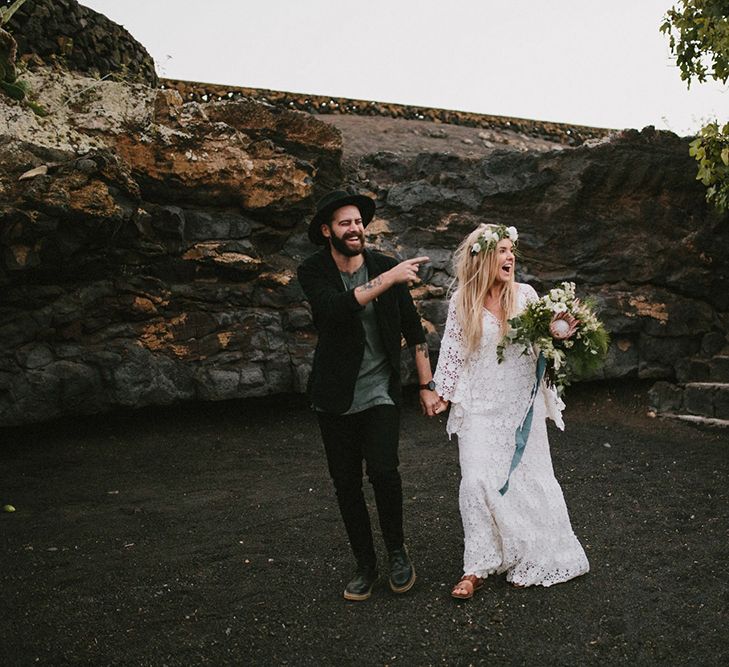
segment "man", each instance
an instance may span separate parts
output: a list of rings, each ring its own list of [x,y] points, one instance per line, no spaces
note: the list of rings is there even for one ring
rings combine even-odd
[[[362,490],[362,461],[373,488],[379,521],[389,558],[389,585],[395,593],[404,593],[414,585],[416,574],[405,547],[402,520],[402,490],[398,464],[401,336],[416,349],[415,358],[420,385],[421,410],[432,417],[440,402],[434,387],[425,336],[407,284],[417,279],[418,267],[429,258],[419,257],[401,262],[365,248],[364,229],[374,216],[375,204],[371,198],[336,190],[321,198],[307,232],[311,241],[323,247],[299,266],[298,279],[310,304],[319,337],[307,390],[318,418],[329,469],[335,488],[339,507],[357,565],[356,573],[343,590],[345,600],[364,600],[369,598],[378,573],[369,515]]]

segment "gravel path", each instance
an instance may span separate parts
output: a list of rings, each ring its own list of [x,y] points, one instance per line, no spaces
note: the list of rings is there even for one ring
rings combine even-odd
[[[500,576],[491,578],[473,601],[458,604],[447,594],[460,573],[461,530],[457,507],[458,472],[455,445],[445,438],[442,425],[419,416],[411,393],[404,413],[401,452],[408,543],[420,577],[411,593],[396,598],[382,581],[367,603],[346,603],[340,598],[351,564],[313,417],[299,397],[189,406],[0,431],[0,504],[13,503],[16,513],[0,513],[2,620],[0,651],[3,665],[66,664],[188,665],[195,664],[279,665],[440,665],[729,664],[729,632],[727,434],[646,417],[644,383],[579,385],[568,394],[567,432],[550,431],[555,470],[563,486],[575,530],[587,550],[593,571],[584,577],[552,588],[513,589]]]

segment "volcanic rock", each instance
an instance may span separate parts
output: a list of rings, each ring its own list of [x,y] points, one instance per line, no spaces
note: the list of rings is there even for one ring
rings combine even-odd
[[[306,238],[306,225],[318,196],[329,188],[350,185],[376,198],[378,212],[367,229],[370,245],[398,257],[430,256],[413,291],[434,356],[439,347],[453,275],[451,255],[466,234],[483,221],[517,226],[520,236],[517,277],[543,292],[564,280],[575,281],[580,296],[593,298],[613,338],[607,361],[598,377],[639,377],[665,380],[703,370],[707,378],[723,377],[722,350],[729,320],[729,223],[707,207],[685,139],[651,129],[620,132],[565,148],[569,130],[556,125],[551,135],[520,134],[515,124],[491,125],[486,146],[478,128],[402,118],[306,114],[250,98],[212,99],[131,83],[99,79],[40,65],[24,75],[50,115],[41,119],[22,103],[0,96],[0,425],[27,423],[61,416],[194,400],[220,400],[305,390],[316,338],[309,307],[295,278],[296,264],[314,250]],[[688,404],[711,403],[712,414],[726,413],[725,393],[714,389],[709,398],[691,394]],[[413,364],[403,361],[405,380],[414,380]]]

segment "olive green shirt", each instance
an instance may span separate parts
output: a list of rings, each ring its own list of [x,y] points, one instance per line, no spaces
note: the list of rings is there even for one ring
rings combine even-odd
[[[388,392],[390,381],[391,370],[382,341],[373,302],[371,300],[358,314],[365,332],[365,341],[364,352],[354,390],[354,395],[352,405],[344,414],[354,414],[378,405],[393,405],[394,403]],[[364,284],[368,281],[367,265],[363,263],[361,267],[352,274],[340,272],[345,288],[349,290]]]

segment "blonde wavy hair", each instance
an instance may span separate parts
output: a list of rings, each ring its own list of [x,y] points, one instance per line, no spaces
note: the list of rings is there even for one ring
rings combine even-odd
[[[467,350],[469,354],[478,348],[482,334],[483,310],[487,293],[496,281],[498,269],[497,244],[489,251],[483,250],[473,255],[471,251],[482,233],[496,230],[496,225],[482,224],[466,237],[454,253],[455,283],[456,315],[463,330]],[[501,322],[501,331],[505,334],[508,320],[517,314],[517,293],[513,269],[508,281],[504,283],[499,299],[504,317]]]

